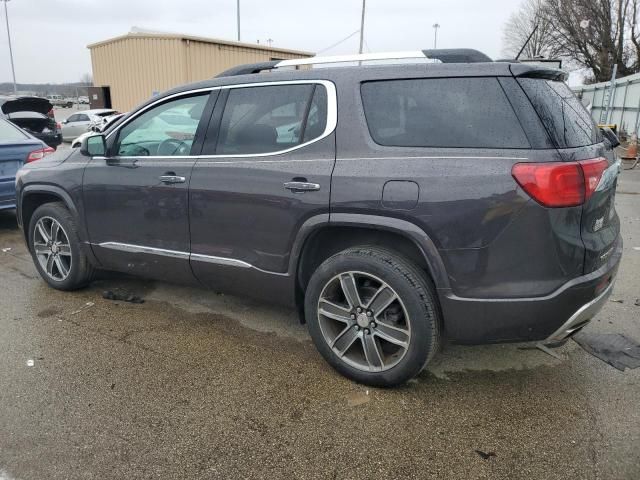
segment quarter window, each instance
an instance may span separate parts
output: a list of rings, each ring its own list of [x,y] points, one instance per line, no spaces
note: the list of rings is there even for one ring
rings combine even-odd
[[[574,148],[593,144],[602,141],[599,132],[590,114],[564,82],[539,79],[522,78],[518,80],[524,89],[555,144],[558,148]]]
[[[237,155],[263,153],[270,153],[291,148],[318,137],[323,133],[326,127],[327,95],[324,86],[312,84],[295,84],[254,87],[230,88],[220,127],[220,131],[216,154],[229,155]]]
[[[124,126],[119,132],[116,150],[118,155],[123,156],[183,156],[190,155],[197,128],[209,95],[209,93],[182,98],[164,103],[145,112]]]
[[[437,78],[367,82],[362,85],[361,91],[366,119],[371,135],[376,143],[386,146],[419,147],[522,148],[529,148],[529,144],[521,125],[496,78]]]

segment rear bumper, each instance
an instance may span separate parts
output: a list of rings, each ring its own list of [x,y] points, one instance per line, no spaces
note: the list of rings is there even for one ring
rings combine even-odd
[[[439,292],[447,335],[455,342],[471,344],[528,341],[542,341],[549,343],[560,341],[578,330],[596,315],[605,303],[611,292],[622,254],[622,240],[619,236],[613,252],[605,264],[592,273],[571,280],[555,291],[545,297],[494,299],[461,298],[450,292]]]
[[[607,301],[613,289],[614,281],[612,280],[601,294],[591,301],[587,303],[580,308],[557,330],[548,337],[543,343],[554,343],[562,341],[578,331],[590,321],[601,309]]]
[[[57,148],[63,141],[61,132],[54,134],[42,134],[34,135],[39,139],[44,142],[49,146],[53,148]]]

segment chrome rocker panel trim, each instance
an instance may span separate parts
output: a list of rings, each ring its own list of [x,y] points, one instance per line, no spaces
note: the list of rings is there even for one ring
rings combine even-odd
[[[250,268],[267,274],[283,276],[288,276],[288,273],[282,273],[269,271],[258,268],[251,264],[241,260],[230,258],[206,255],[174,250],[115,242],[104,242],[92,245],[108,249],[132,253],[138,253],[158,255],[174,258],[193,261],[197,261],[239,268]]]

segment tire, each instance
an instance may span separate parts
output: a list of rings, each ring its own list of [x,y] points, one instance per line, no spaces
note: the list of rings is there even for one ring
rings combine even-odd
[[[28,245],[36,268],[43,279],[53,288],[67,291],[79,289],[87,285],[93,277],[94,270],[83,250],[77,232],[76,221],[63,203],[47,203],[37,208],[33,214],[29,223],[28,238]],[[55,242],[51,241],[53,229],[53,221],[60,225],[55,234]],[[46,271],[51,267],[51,272]]]
[[[441,320],[434,287],[425,274],[408,260],[390,250],[373,246],[362,246],[345,250],[324,261],[312,275],[305,293],[305,315],[311,337],[317,349],[329,364],[344,376],[363,384],[381,387],[388,387],[402,384],[420,373],[438,350],[440,343]],[[362,312],[358,313],[358,307],[353,303],[359,303]]]

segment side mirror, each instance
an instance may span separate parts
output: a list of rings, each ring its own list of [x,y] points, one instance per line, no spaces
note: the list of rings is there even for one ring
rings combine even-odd
[[[611,128],[602,126],[601,125],[600,129],[605,139],[611,144],[611,149],[615,148],[620,145],[620,142],[618,137]]]
[[[93,135],[84,138],[81,144],[80,151],[83,155],[92,157],[97,156],[104,156],[106,153],[106,143],[104,135]]]

